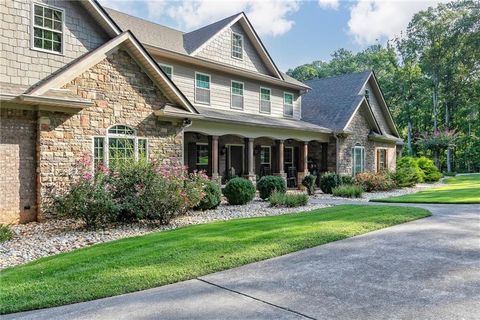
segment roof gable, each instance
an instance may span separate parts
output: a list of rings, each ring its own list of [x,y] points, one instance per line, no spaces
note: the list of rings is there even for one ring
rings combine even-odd
[[[196,38],[195,45],[188,45],[189,49],[194,49],[188,53],[194,57],[204,48],[224,31],[237,23],[242,27],[245,34],[267,69],[273,76],[283,80],[282,74],[281,73],[274,63],[265,47],[261,41],[246,15],[242,11],[242,13],[224,19],[212,24],[191,32],[185,35],[183,39],[189,39]]]
[[[106,58],[109,53],[115,50],[120,46],[126,49],[129,53],[142,68],[144,71],[160,89],[166,97],[176,104],[182,107],[190,112],[197,113],[197,112],[190,102],[150,56],[134,36],[128,31],[122,33],[98,48],[90,52],[84,56],[76,60],[71,64],[60,72],[54,75],[28,93],[29,96],[41,96],[53,89],[58,89],[98,63]]]

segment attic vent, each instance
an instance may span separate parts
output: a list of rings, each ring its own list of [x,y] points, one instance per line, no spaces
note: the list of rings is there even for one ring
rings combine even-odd
[[[369,98],[370,94],[369,90],[367,88],[365,91],[365,97],[368,102],[370,102]]]

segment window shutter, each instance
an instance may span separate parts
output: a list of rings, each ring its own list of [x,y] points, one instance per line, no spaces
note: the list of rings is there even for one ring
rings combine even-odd
[[[196,169],[196,144],[195,142],[191,142],[189,143],[188,144],[188,149],[187,153],[188,157],[188,163],[187,161],[188,167],[188,172],[191,173]]]
[[[380,151],[382,150],[378,149],[377,148],[376,155],[376,171],[379,172],[380,172],[381,168],[380,167]]]
[[[277,173],[279,172],[278,165],[278,155],[277,148],[276,146],[272,146],[271,151],[271,168],[272,166],[271,172],[272,174]]]
[[[388,169],[388,149],[384,149],[384,155],[385,153],[384,162],[384,167],[387,171]]]

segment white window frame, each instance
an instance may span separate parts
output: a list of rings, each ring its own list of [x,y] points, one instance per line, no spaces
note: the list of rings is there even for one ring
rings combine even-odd
[[[242,60],[243,62],[244,50],[244,38],[242,34],[232,31],[231,36],[231,57],[238,60]],[[240,50],[241,48],[241,57],[238,57],[234,56],[234,36],[240,36],[241,41],[241,45]]]
[[[146,152],[146,158],[148,162],[149,156],[149,148],[148,144],[149,140],[145,137],[138,137],[137,134],[137,130],[136,130],[130,126],[122,124],[116,124],[107,128],[105,136],[96,135],[92,137],[91,145],[92,163],[92,170],[95,171],[95,165],[94,161],[95,153],[95,138],[99,138],[103,139],[104,143],[103,148],[103,153],[104,165],[109,169],[109,142],[110,138],[119,138],[130,139],[134,140],[134,157],[135,161],[139,161],[138,144],[138,140],[145,140]],[[113,134],[108,132],[109,130],[118,125],[126,126],[134,131],[134,135],[117,134]]]
[[[293,93],[289,92],[283,92],[283,115],[286,117],[293,117],[294,113],[294,103],[295,95]],[[292,97],[292,105],[291,103],[292,110],[292,114],[286,114],[286,107],[287,105],[285,101],[285,96],[287,95],[291,95]]]
[[[206,105],[211,105],[211,85],[212,87],[211,75],[206,73],[199,72],[195,72],[194,87],[194,97],[195,103]],[[197,75],[199,75],[208,76],[209,80],[209,90],[208,88],[209,94],[209,100],[208,104],[207,102],[198,101],[197,98]],[[199,88],[201,89],[206,90],[208,89],[203,88]]]
[[[36,51],[59,55],[63,56],[65,48],[65,22],[66,18],[65,13],[65,9],[63,8],[54,6],[47,4],[36,2],[32,2],[31,7],[31,15],[30,34],[30,49]],[[62,19],[61,42],[61,52],[57,52],[57,51],[40,48],[35,47],[34,42],[35,15],[35,5],[36,5],[55,10],[62,12]],[[45,27],[37,27],[43,29]],[[59,32],[56,29],[55,32]]]
[[[287,149],[291,149],[292,159],[291,157],[291,162],[288,162],[284,160],[284,165],[290,164],[291,167],[293,167],[295,162],[295,156],[294,154],[295,150],[294,146],[286,146],[284,147],[285,151]]]
[[[261,145],[260,158],[260,165],[269,165],[267,166],[271,167],[272,159],[272,153],[271,146]],[[265,148],[269,150],[268,152],[269,154],[269,162],[262,162],[262,160],[261,153],[263,148]]]
[[[171,74],[169,78],[172,79],[173,79],[174,71],[174,67],[172,65],[161,63],[159,63],[159,66],[162,67],[166,67],[171,69]],[[168,78],[168,74],[162,69],[162,70],[167,76]]]
[[[205,164],[198,163],[198,153],[196,153],[195,156],[195,165],[196,167],[201,166],[205,166]],[[196,146],[207,146],[207,150],[209,145],[210,144],[206,143],[198,142],[197,141]],[[210,154],[208,154],[207,157],[208,161],[207,166],[208,166],[211,160],[210,159]],[[207,151],[209,151],[208,149]]]
[[[230,88],[231,94],[231,101],[230,105],[231,109],[238,110],[242,110],[244,109],[245,97],[244,99],[245,93],[245,86],[244,82],[233,80],[231,80],[231,84]],[[242,108],[238,108],[233,106],[233,96],[241,96],[233,93],[233,83],[241,84],[242,86],[242,96],[241,94],[242,100]]]
[[[271,114],[272,106],[272,92],[271,88],[261,86],[259,90],[259,112],[262,113],[267,114]],[[270,101],[269,99],[270,106],[269,111],[262,111],[262,101],[266,101],[267,100],[262,100],[262,89],[270,91],[269,92]]]
[[[388,170],[388,149],[386,148],[377,148],[375,152],[376,162],[376,171],[379,172],[383,171]],[[383,170],[379,170],[380,162],[380,157],[378,157],[379,153],[378,151],[386,153],[385,154],[384,162],[384,166]]]
[[[352,175],[354,176],[358,173],[366,171],[365,170],[365,147],[360,145],[356,145],[352,147]],[[357,172],[355,169],[356,163],[356,154],[355,150],[358,149],[362,151],[360,151],[361,161],[361,170]]]

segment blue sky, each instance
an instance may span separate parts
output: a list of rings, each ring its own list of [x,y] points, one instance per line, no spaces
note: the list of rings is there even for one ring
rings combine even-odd
[[[245,11],[279,68],[283,71],[295,66],[317,60],[329,60],[332,52],[342,47],[356,52],[376,43],[382,43],[404,30],[414,13],[435,5],[441,0],[363,0],[351,1],[329,0],[313,0],[309,1],[291,0],[179,0],[172,1],[164,0],[99,0],[103,5],[174,28],[185,31],[193,30],[238,12]]]

